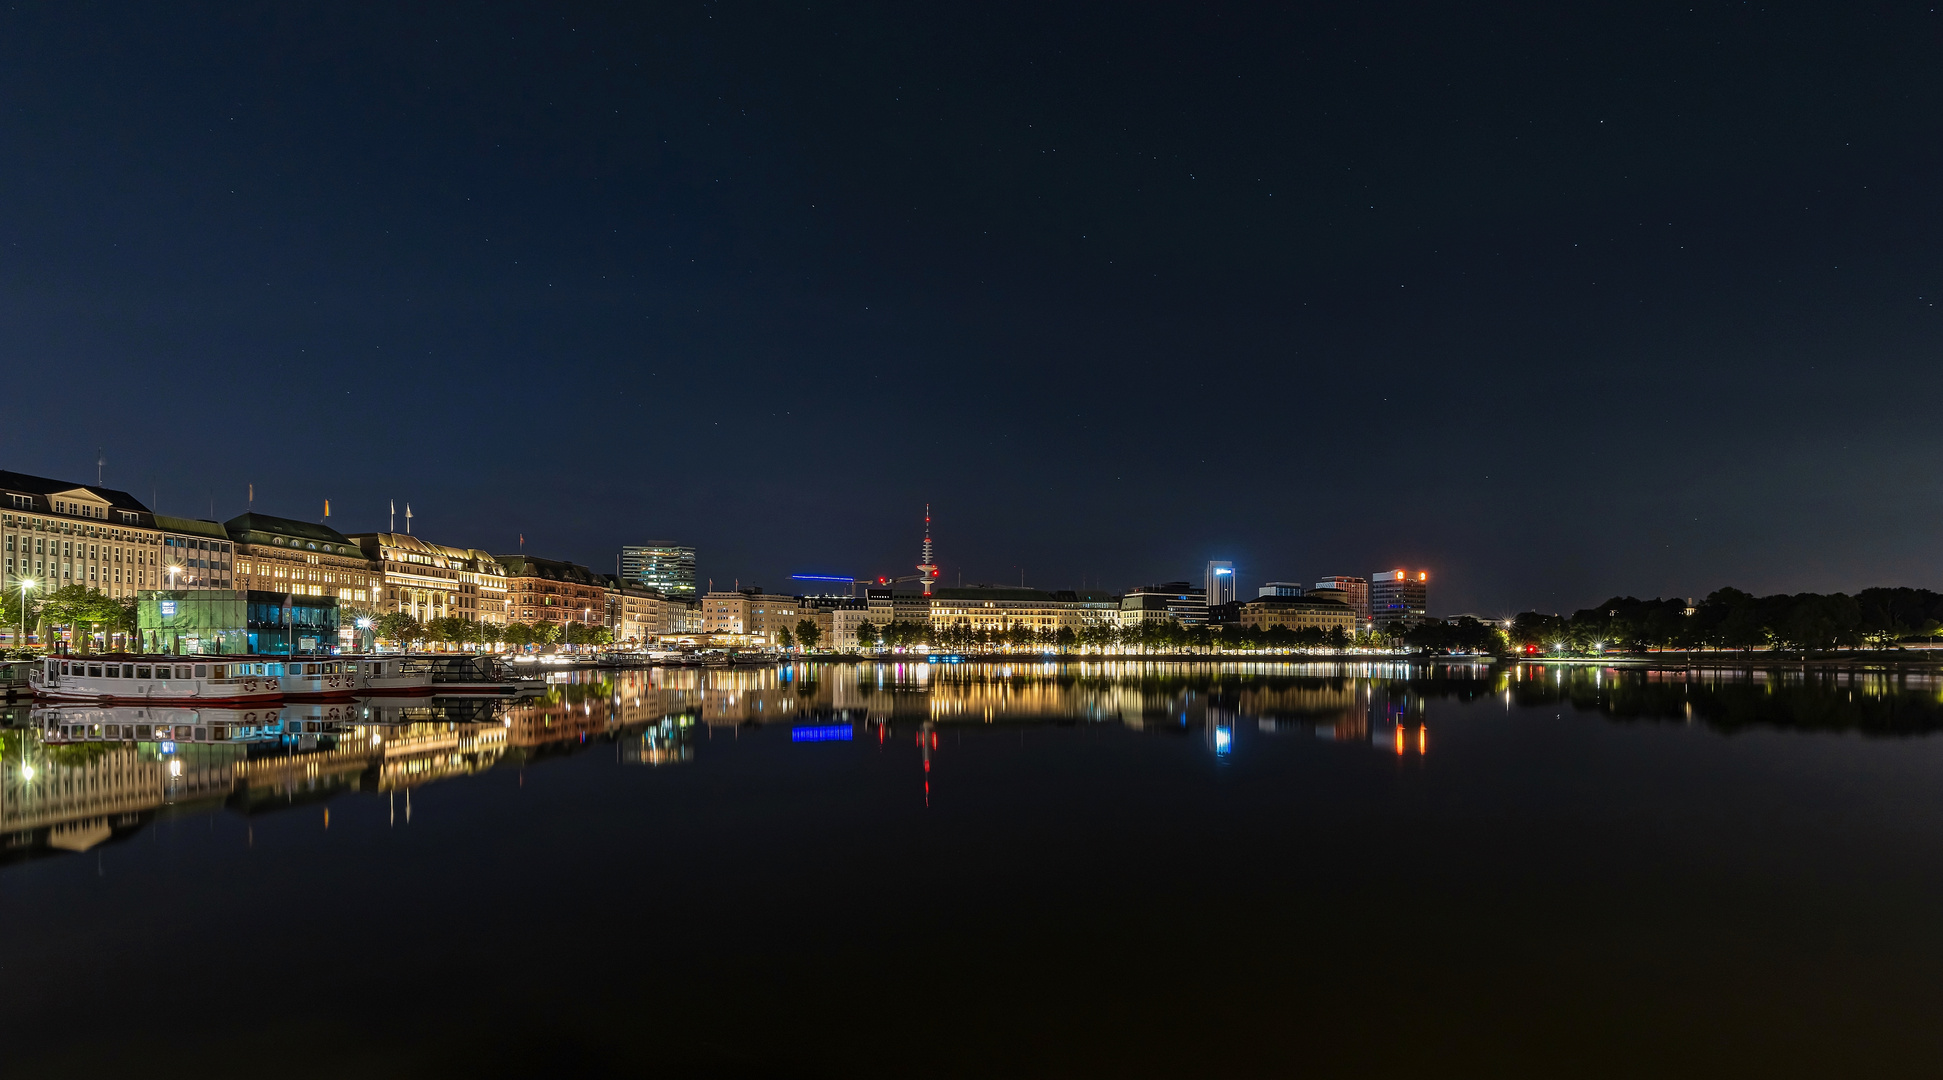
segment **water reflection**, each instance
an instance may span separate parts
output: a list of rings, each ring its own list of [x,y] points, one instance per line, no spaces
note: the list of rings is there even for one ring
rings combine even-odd
[[[14,858],[91,848],[137,831],[159,815],[218,806],[246,816],[313,804],[351,793],[393,794],[427,784],[611,745],[621,764],[659,766],[693,760],[699,740],[717,728],[786,725],[795,743],[914,738],[924,761],[927,799],[931,755],[941,726],[1113,724],[1148,735],[1196,736],[1218,761],[1237,753],[1238,732],[1329,741],[1399,756],[1430,754],[1434,706],[1485,702],[1505,708],[1566,706],[1623,721],[1679,722],[1730,732],[1755,727],[1913,736],[1943,729],[1943,675],[1887,669],[1624,669],[1584,665],[1216,664],[1118,663],[793,665],[752,669],[677,669],[557,675],[542,696],[518,700],[439,698],[300,704],[265,710],[7,706],[0,714],[0,856]]]

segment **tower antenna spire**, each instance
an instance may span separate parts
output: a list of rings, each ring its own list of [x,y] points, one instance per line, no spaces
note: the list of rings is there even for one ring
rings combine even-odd
[[[939,569],[935,562],[933,551],[933,541],[931,535],[931,516],[928,502],[925,506],[925,528],[922,546],[922,561],[917,567],[924,596],[930,597],[939,575]]]

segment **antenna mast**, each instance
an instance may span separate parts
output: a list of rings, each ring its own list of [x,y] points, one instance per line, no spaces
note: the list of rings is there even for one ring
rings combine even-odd
[[[939,575],[939,569],[934,559],[930,509],[928,502],[925,507],[925,528],[922,546],[922,562],[917,566],[924,596],[930,597]]]

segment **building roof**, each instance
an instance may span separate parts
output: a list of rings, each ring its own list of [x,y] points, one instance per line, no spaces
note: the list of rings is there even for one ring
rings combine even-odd
[[[932,599],[937,600],[974,603],[989,601],[1000,601],[1046,603],[1058,602],[1060,598],[1053,593],[1036,589],[998,586],[967,586],[963,587],[933,589]]]
[[[1312,596],[1279,596],[1269,595],[1241,601],[1243,608],[1306,608],[1322,610],[1336,610],[1353,611],[1348,604],[1331,598]]]
[[[610,591],[646,598],[664,598],[664,594],[659,590],[648,587],[633,579],[607,574],[600,574],[602,586]]]
[[[32,510],[43,513],[53,513],[50,496],[76,490],[85,491],[108,503],[112,509],[142,515],[141,525],[152,525],[153,512],[127,492],[103,487],[0,470],[0,492],[31,496],[36,500]]]
[[[222,524],[205,519],[187,519],[157,514],[153,515],[155,527],[161,531],[225,540],[231,539]]]
[[[584,566],[569,562],[546,559],[522,554],[498,554],[493,556],[505,569],[509,578],[530,577],[596,587],[605,587],[603,576]]]
[[[1171,595],[1181,598],[1185,598],[1198,595],[1204,597],[1207,589],[1182,581],[1144,585],[1130,591],[1133,594],[1148,594]]]
[[[249,512],[223,523],[228,536],[238,543],[303,547],[313,543],[319,545],[318,550],[330,550],[335,554],[357,554],[357,544],[349,538],[325,525]]]
[[[456,569],[465,569],[491,574],[499,564],[499,559],[481,549],[466,549],[430,542],[412,534],[395,532],[375,532],[371,533],[351,534],[349,538],[360,546],[368,558],[383,561],[379,549],[401,550],[444,561],[436,565],[450,565]],[[468,563],[476,564],[469,567],[461,564]]]

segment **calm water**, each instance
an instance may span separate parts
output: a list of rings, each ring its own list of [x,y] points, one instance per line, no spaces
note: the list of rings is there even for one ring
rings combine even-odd
[[[8,730],[0,792],[10,861],[0,865],[0,989],[8,1075],[558,1076],[1934,1075],[1943,1065],[1943,686],[1932,675],[1308,666],[879,666],[593,676],[512,708],[415,701],[373,710],[292,709],[277,719],[319,729],[248,746],[41,743],[35,726]]]

